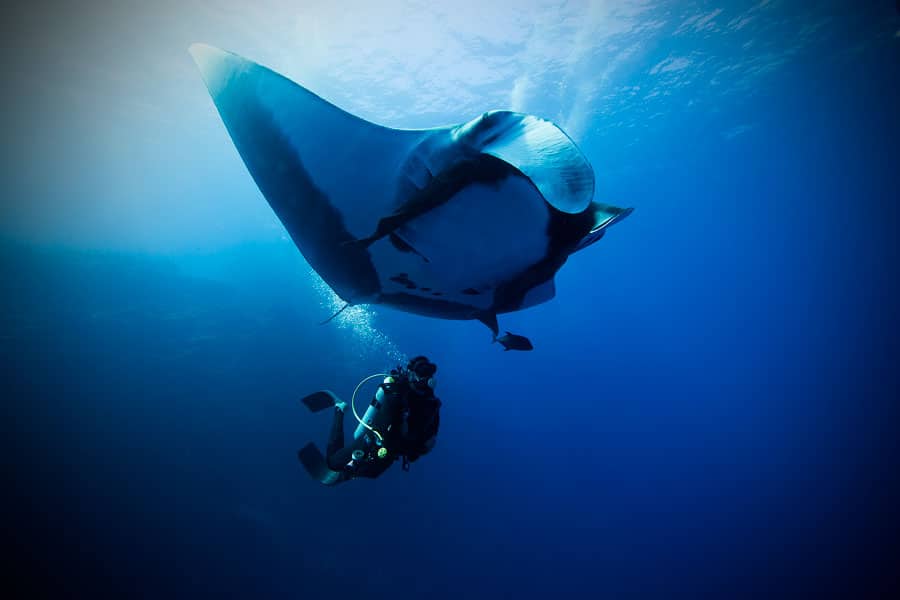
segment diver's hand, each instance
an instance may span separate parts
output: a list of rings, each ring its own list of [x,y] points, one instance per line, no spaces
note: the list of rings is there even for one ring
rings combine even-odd
[[[343,401],[337,401],[335,404],[335,409],[341,412],[342,412],[346,409],[347,403]]]

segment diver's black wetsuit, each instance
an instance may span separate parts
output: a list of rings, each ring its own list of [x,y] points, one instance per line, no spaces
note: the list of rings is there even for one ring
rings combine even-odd
[[[413,391],[405,379],[400,379],[389,392],[381,385],[385,393],[399,394],[398,408],[392,417],[390,428],[380,433],[384,436],[383,445],[389,454],[384,458],[376,458],[376,449],[371,441],[374,435],[368,434],[354,440],[350,446],[344,447],[344,411],[336,409],[326,451],[326,458],[329,469],[343,473],[343,479],[358,477],[376,478],[391,466],[396,459],[402,456],[411,463],[431,450],[434,445],[439,426],[439,410],[441,402],[430,389],[421,394]],[[361,450],[365,455],[364,459],[354,462],[354,468],[349,468],[354,450]]]

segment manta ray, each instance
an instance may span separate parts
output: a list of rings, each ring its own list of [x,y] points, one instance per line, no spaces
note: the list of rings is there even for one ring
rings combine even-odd
[[[274,71],[231,53],[201,43],[189,47],[216,107],[251,176],[305,259],[347,306],[375,303],[430,317],[480,321],[492,330],[493,339],[509,350],[531,350],[528,338],[507,332],[500,337],[497,315],[529,308],[555,297],[554,276],[570,255],[600,240],[608,227],[633,211],[594,201],[594,172],[583,153],[558,125],[536,116],[504,110],[488,111],[462,124],[425,129],[392,129],[356,117]]]

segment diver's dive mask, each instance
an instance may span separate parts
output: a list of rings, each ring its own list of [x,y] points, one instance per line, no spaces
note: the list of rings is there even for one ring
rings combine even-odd
[[[421,377],[414,372],[410,371],[408,375],[408,378],[413,387],[419,387],[420,389],[426,387],[430,389],[434,389],[436,385],[436,380],[433,376],[427,378]]]
[[[407,369],[407,375],[409,380],[413,387],[434,389],[436,385],[436,380],[434,376],[438,367],[429,361],[426,357],[421,356],[415,358],[409,362]]]

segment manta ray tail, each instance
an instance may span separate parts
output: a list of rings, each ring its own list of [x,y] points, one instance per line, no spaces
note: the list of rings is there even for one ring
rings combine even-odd
[[[330,317],[324,321],[320,322],[320,326],[326,324],[332,320],[340,314],[347,308],[350,306],[350,302],[346,302],[343,307],[342,307]]]

